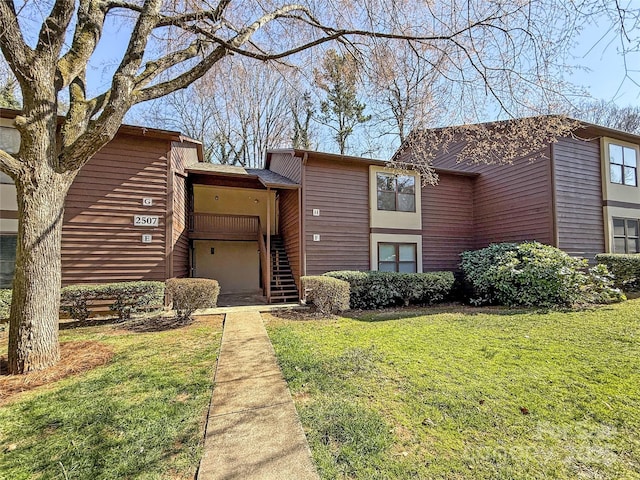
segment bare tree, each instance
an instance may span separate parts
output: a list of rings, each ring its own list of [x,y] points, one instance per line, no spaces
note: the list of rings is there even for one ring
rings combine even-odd
[[[205,76],[185,90],[177,92],[156,103],[145,117],[146,121],[168,128],[173,128],[203,142],[205,157],[210,162],[256,167],[260,165],[267,148],[288,145],[292,129],[289,104],[294,101],[291,97],[298,94],[290,87],[296,72],[282,71],[284,67],[250,63],[247,59],[239,58],[229,62],[215,65]],[[219,79],[234,79],[223,81]]]
[[[291,140],[293,148],[310,149],[312,145],[311,121],[314,116],[315,112],[310,93],[307,91],[301,95],[293,96],[290,100],[290,107],[293,124],[293,130]]]
[[[373,91],[372,96],[377,100],[373,105],[375,120],[384,125],[382,134],[397,137],[400,143],[404,142],[409,134],[414,128],[432,125],[444,117],[447,103],[442,78],[444,71],[444,53],[437,50],[430,52],[424,51],[424,47],[409,44],[392,46],[387,44],[379,45],[369,57],[367,68],[368,82]],[[429,58],[429,61],[416,61],[416,53],[424,59]],[[423,50],[419,54],[418,49]]]
[[[136,104],[157,99],[188,87],[216,65],[233,54],[264,61],[282,59],[329,41],[338,41],[357,49],[375,41],[411,41],[446,51],[451,70],[456,69],[462,87],[481,82],[487,95],[506,112],[524,101],[523,91],[530,91],[543,99],[558,87],[549,82],[558,55],[567,44],[560,34],[567,7],[565,0],[463,0],[424,2],[405,1],[391,2],[322,0],[299,4],[281,3],[275,0],[234,2],[230,0],[204,1],[196,0],[165,2],[161,0],[52,0],[36,2],[2,0],[0,4],[0,48],[19,84],[24,110],[14,121],[22,140],[17,155],[0,151],[0,169],[14,179],[18,195],[18,239],[9,335],[9,372],[22,373],[47,367],[59,361],[58,315],[61,274],[61,230],[65,197],[72,182],[84,164],[114,137],[126,113]],[[94,96],[86,78],[92,57],[111,19],[130,25],[128,43],[107,88]],[[68,109],[59,122],[57,116],[60,96],[68,97]]]
[[[569,110],[568,115],[592,123],[636,134],[640,134],[640,106],[632,106],[620,107],[612,102],[607,102],[603,100],[587,100],[577,104],[573,109]]]

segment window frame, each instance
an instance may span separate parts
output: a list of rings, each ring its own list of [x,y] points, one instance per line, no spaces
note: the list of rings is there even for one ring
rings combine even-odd
[[[418,273],[418,244],[411,242],[395,242],[381,241],[377,243],[377,267],[378,271],[389,271],[380,269],[381,264],[394,264],[394,268],[393,272],[399,273],[401,264],[412,264],[414,268],[413,272],[401,272],[402,273]],[[381,260],[381,246],[388,245],[395,247],[395,262]],[[408,246],[406,245],[414,247],[414,258],[412,262],[400,260],[400,246]]]
[[[625,186],[638,187],[638,172],[639,150],[637,146],[615,141],[607,141],[607,155],[609,170],[609,179],[612,184]],[[620,148],[622,157],[621,159],[621,163],[614,162],[612,158],[611,151],[612,146]],[[634,152],[635,158],[635,165],[628,165],[626,162],[625,149]],[[625,173],[626,169],[631,169],[633,172],[633,183],[627,183]],[[619,169],[619,172],[621,181],[619,182],[613,180],[612,172],[614,168]]]
[[[416,176],[409,174],[400,174],[378,171],[375,176],[376,182],[376,207],[378,211],[385,211],[411,213],[416,213]],[[405,177],[413,179],[413,193],[411,194],[400,192],[398,186],[398,177]],[[411,195],[413,198],[413,210],[399,210],[399,195]],[[380,201],[380,194],[382,193],[387,194],[394,193],[394,208],[392,209],[381,208]],[[379,181],[378,180],[380,176],[387,177],[391,177],[393,180],[393,190],[381,190]]]
[[[617,254],[633,254],[640,253],[640,219],[617,217],[612,217],[612,235],[613,241],[611,251]],[[622,221],[624,228],[624,235],[616,235],[615,226],[615,221]],[[616,239],[624,239],[625,251],[623,252],[616,251]],[[629,236],[629,231],[628,222],[636,222],[636,235]],[[635,241],[636,245],[635,252],[629,252],[629,240]]]

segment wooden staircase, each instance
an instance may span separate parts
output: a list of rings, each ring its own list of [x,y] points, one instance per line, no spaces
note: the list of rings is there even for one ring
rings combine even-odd
[[[271,260],[271,303],[275,303],[298,302],[299,298],[298,292],[282,238],[277,235],[273,235],[270,240]]]

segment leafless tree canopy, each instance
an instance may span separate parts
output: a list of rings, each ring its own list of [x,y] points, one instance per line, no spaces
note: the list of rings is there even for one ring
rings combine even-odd
[[[612,102],[607,102],[603,100],[586,100],[576,104],[573,108],[569,110],[568,115],[592,123],[609,127],[615,129],[637,134],[640,134],[640,106],[636,106],[630,105],[625,107],[621,107]]]

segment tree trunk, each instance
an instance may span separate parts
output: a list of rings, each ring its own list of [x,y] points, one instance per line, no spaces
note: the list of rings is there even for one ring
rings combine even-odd
[[[35,171],[16,182],[19,220],[15,269],[10,317],[8,360],[9,374],[21,374],[53,366],[60,358],[58,330],[61,278],[61,239],[65,197],[76,173],[57,173],[49,167],[54,162],[43,160]]]

